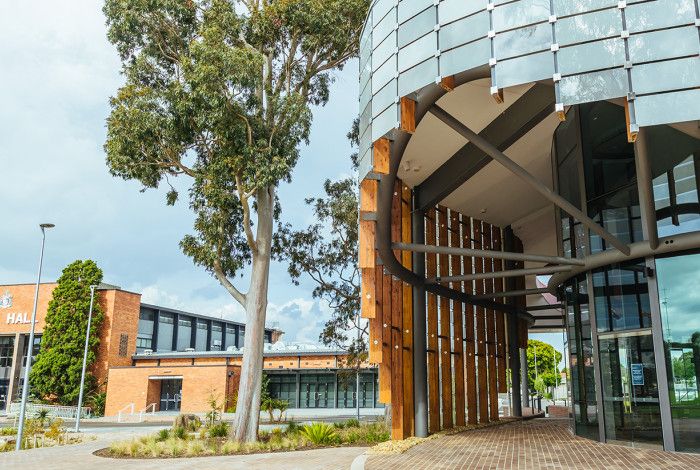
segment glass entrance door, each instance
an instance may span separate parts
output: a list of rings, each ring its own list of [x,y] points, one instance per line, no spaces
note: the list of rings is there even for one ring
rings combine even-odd
[[[9,379],[0,379],[0,412],[6,408],[7,402],[9,397],[7,396],[9,389]]]
[[[302,374],[300,378],[301,385],[300,402],[301,408],[326,408],[335,406],[335,374]]]
[[[182,391],[182,379],[167,379],[161,381],[160,411],[180,411]]]
[[[636,446],[652,447],[661,449],[663,445],[661,417],[660,412],[657,377],[651,331],[645,330],[621,334],[599,335],[601,372],[604,410],[606,441]]]

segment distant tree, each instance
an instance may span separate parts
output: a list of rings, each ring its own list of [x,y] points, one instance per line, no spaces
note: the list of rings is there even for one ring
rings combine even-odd
[[[528,341],[527,355],[528,369],[528,382],[534,387],[536,377],[540,377],[545,387],[550,387],[558,385],[561,381],[558,368],[555,368],[562,358],[562,354],[554,349],[553,345],[540,341],[532,339]],[[538,360],[535,362],[535,355]]]
[[[673,375],[676,380],[687,382],[691,381],[695,378],[696,370],[694,362],[693,351],[685,351],[680,356],[672,358]]]
[[[298,285],[301,276],[308,276],[314,283],[313,297],[327,302],[331,310],[331,317],[326,322],[319,339],[323,344],[348,352],[344,367],[357,369],[367,357],[367,322],[358,322],[360,307],[360,275],[357,263],[358,255],[358,181],[356,175],[336,181],[326,180],[323,185],[325,196],[305,199],[307,205],[311,206],[314,214],[314,223],[301,230],[294,230],[288,225],[279,231],[279,237],[275,240],[281,243],[280,250],[285,252],[289,261],[288,271],[294,283]],[[354,147],[358,146],[358,120],[354,121],[352,129],[347,136]],[[357,153],[351,156],[353,170],[357,172]]]
[[[40,397],[54,400],[63,405],[71,405],[77,402],[79,393],[85,338],[88,320],[90,300],[90,285],[100,285],[103,277],[102,271],[93,260],[77,260],[64,268],[55,288],[46,315],[46,325],[41,338],[41,348],[30,374],[30,381],[33,391]],[[103,312],[96,298],[93,309],[87,361],[88,367],[85,384],[85,396],[91,394],[96,388],[95,378],[89,371],[89,366],[94,362],[99,344],[99,332],[103,319]]]
[[[112,175],[139,181],[146,188],[154,188],[179,175],[190,178],[189,205],[195,213],[194,234],[183,237],[181,250],[211,274],[246,311],[246,335],[233,437],[240,442],[257,440],[260,404],[263,344],[274,224],[282,209],[276,193],[280,182],[288,181],[299,157],[299,144],[308,141],[312,118],[311,106],[327,104],[332,74],[358,54],[360,33],[371,0],[107,0],[104,8],[108,26],[108,37],[120,54],[126,83],[111,101],[112,110],[107,125],[106,159]],[[235,285],[234,278],[251,266],[247,293]],[[174,205],[179,195],[171,185],[166,202]]]

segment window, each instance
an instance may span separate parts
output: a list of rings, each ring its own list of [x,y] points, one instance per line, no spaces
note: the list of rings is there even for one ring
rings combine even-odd
[[[290,409],[297,407],[296,400],[297,395],[296,390],[296,374],[269,374],[269,383],[268,388],[271,397],[282,400],[286,400],[289,404]]]
[[[137,351],[140,352],[146,349],[153,349],[153,344],[152,344],[154,329],[155,312],[153,310],[142,308],[140,312],[139,318],[137,340],[136,347],[137,345]]]
[[[225,327],[225,348],[227,349],[230,347],[236,347],[236,329],[234,325],[227,324]]]
[[[34,336],[34,344],[32,350],[32,364],[33,364],[40,350],[41,336]],[[23,362],[22,360],[23,367],[26,367],[27,357],[27,349],[29,337],[25,336],[25,342],[23,352]]]
[[[192,319],[184,316],[179,316],[178,321],[177,344],[177,351],[183,351],[186,349],[191,347],[192,327]]]
[[[6,336],[4,337],[0,337],[0,368],[7,367],[12,367],[14,346],[14,336]]]
[[[218,322],[212,322],[212,329],[210,350],[214,351],[218,351],[222,349],[223,341],[223,331],[222,324]]]
[[[268,331],[265,331],[264,336],[264,343],[271,343],[272,341],[272,333]]]
[[[645,265],[641,260],[612,266],[593,272],[593,279],[597,328],[599,332],[647,328],[651,327],[651,314]]]
[[[160,312],[158,318],[157,351],[172,351],[173,347],[174,321],[174,316],[172,313]]]
[[[240,325],[238,329],[238,334],[237,347],[240,348],[244,347],[245,341],[245,326]]]
[[[198,351],[207,351],[207,346],[208,326],[206,321],[201,319],[196,319],[196,336],[195,349]]]

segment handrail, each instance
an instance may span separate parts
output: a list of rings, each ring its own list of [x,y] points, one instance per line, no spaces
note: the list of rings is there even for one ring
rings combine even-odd
[[[140,411],[139,416],[139,422],[143,422],[144,420],[144,414],[147,413],[155,414],[155,408],[157,404],[155,402],[148,405],[142,410]],[[151,410],[149,413],[149,407]]]
[[[135,409],[135,405],[134,403],[130,403],[122,408],[118,413],[118,418],[117,422],[120,423],[122,422],[122,417],[124,410],[129,409],[131,410],[129,414],[134,416]]]

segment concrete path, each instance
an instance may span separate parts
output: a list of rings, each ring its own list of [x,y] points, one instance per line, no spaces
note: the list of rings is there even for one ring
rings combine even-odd
[[[274,470],[278,469],[291,470],[348,470],[355,458],[365,452],[366,448],[354,448],[350,447],[279,453],[217,457],[133,460],[129,459],[110,459],[94,456],[93,451],[106,447],[113,440],[128,439],[141,433],[136,431],[105,434],[100,435],[97,440],[77,445],[28,450],[19,452],[0,453],[0,469],[63,470],[93,470],[97,469],[120,470],[189,470],[195,468],[199,470],[235,470],[239,469],[254,470]]]

